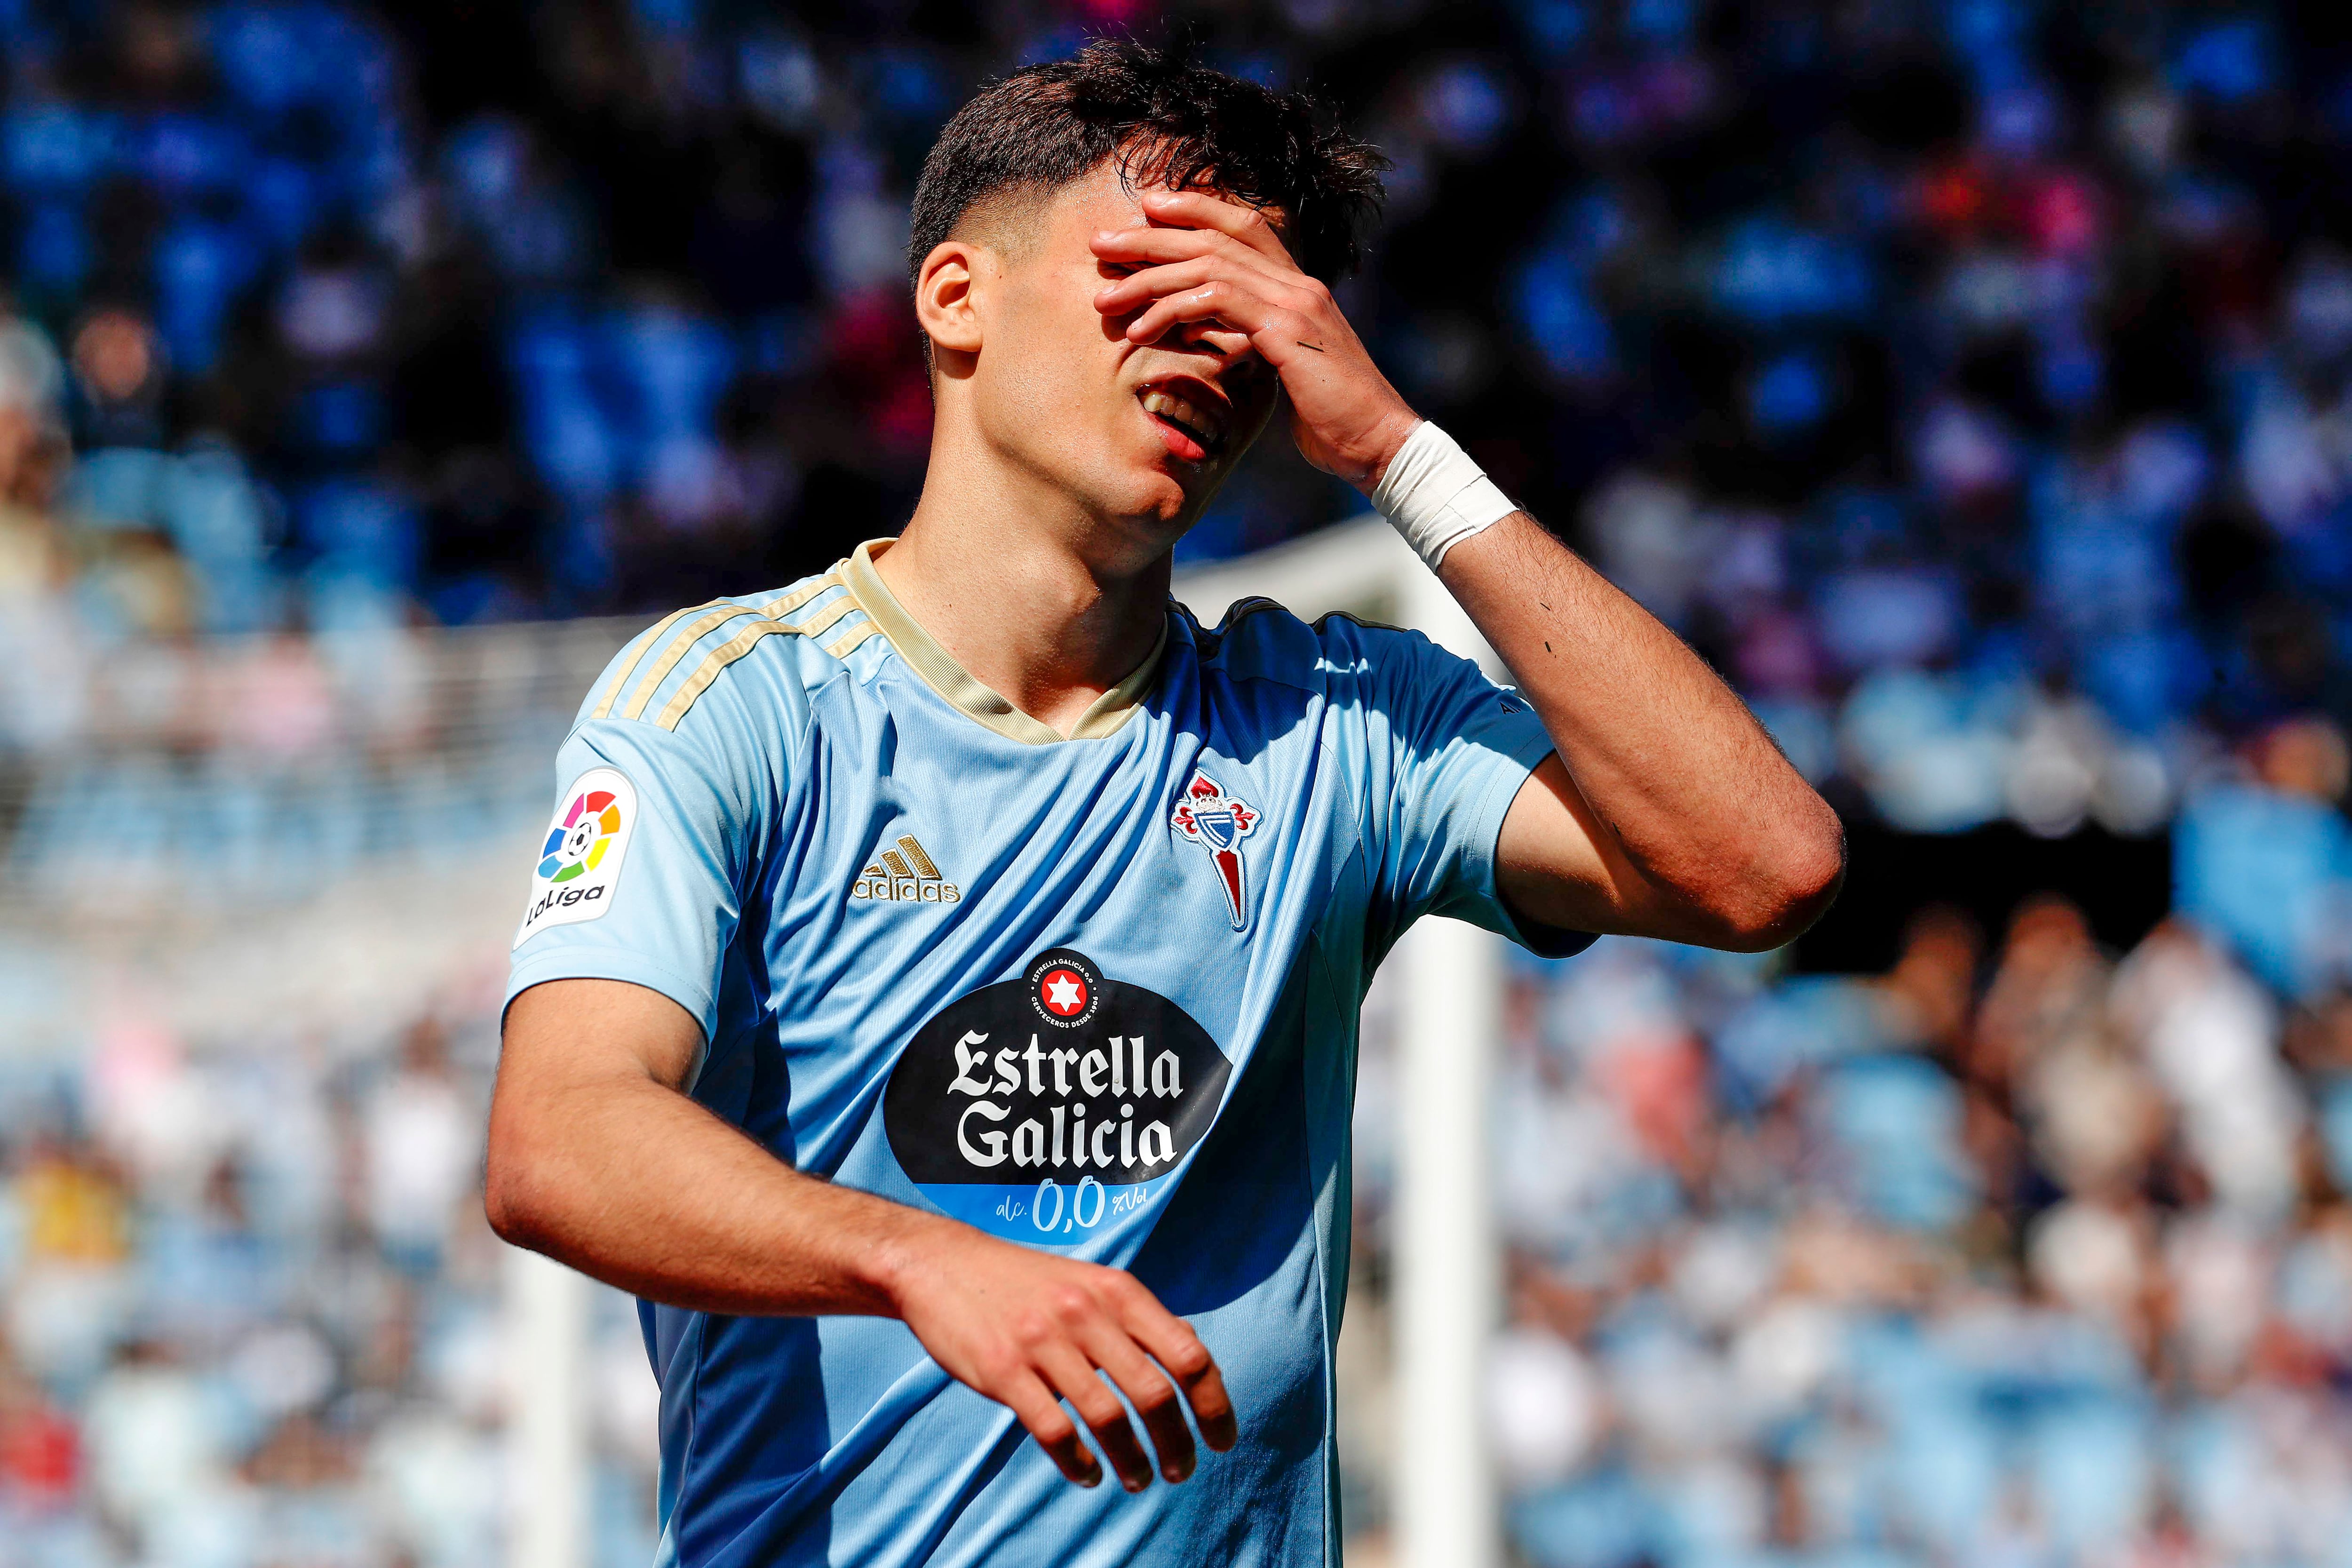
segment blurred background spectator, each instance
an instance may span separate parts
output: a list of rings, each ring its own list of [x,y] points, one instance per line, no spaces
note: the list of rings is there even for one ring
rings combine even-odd
[[[1104,26],[1183,36],[1213,64],[1325,94],[1397,159],[1386,216],[1349,307],[1416,405],[1460,430],[1508,485],[1742,683],[1793,755],[1852,810],[1915,832],[2012,820],[2037,833],[2149,831],[2205,783],[2253,780],[2269,726],[2352,723],[2340,630],[2352,607],[2352,24],[2327,5],[2040,6],[2012,0],[1851,8],[1680,0],[1510,0],[1490,6],[1005,5],[796,11],[712,5],[22,4],[10,10],[0,143],[0,408],[14,689],[1,722],[19,743],[72,727],[79,668],[124,640],[646,613],[818,568],[902,518],[919,483],[929,406],[899,272],[910,177],[940,121],[986,72],[1062,52]],[[1182,548],[1189,561],[1258,549],[1360,506],[1270,440]],[[2281,933],[2305,982],[2334,959]]]
[[[1388,208],[1348,309],[1410,399],[1732,678],[1856,835],[1846,905],[1796,953],[1743,960],[1629,942],[1516,971],[1495,1142],[1512,1268],[1491,1402],[1514,1549],[1530,1565],[2335,1563],[2352,1536],[2352,10],[2312,3],[1232,0],[810,5],[0,0],[0,1565],[487,1564],[502,1551],[500,1268],[475,1187],[499,975],[551,751],[595,668],[651,612],[792,579],[898,525],[919,486],[929,410],[902,280],[907,196],[930,136],[980,79],[1110,29],[1180,34],[1224,69],[1323,92],[1396,159]],[[1341,1376],[1351,1555],[1381,1552],[1387,1178],[1395,1111],[1376,1005],[1360,1096],[1360,1266]],[[651,1562],[651,1387],[625,1306],[603,1297],[593,1339],[599,1568]],[[1188,564],[1253,552],[1361,510],[1269,438],[1181,549]]]

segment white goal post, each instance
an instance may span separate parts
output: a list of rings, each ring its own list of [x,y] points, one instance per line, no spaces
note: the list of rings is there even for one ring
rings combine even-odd
[[[1460,921],[1431,918],[1416,926],[1388,962],[1398,967],[1398,1103],[1412,1110],[1400,1121],[1394,1226],[1393,1542],[1396,1568],[1496,1568],[1501,1560],[1497,1506],[1484,1410],[1486,1350],[1498,1316],[1499,1263],[1488,1166],[1487,1110],[1504,980],[1502,940]],[[510,1568],[586,1568],[585,1281],[541,1258],[520,1255],[509,1270],[514,1405],[509,1428],[519,1487],[508,1554]],[[1421,630],[1440,645],[1500,671],[1493,654],[1436,578],[1383,521],[1370,516],[1251,556],[1179,574],[1175,595],[1212,626],[1234,601],[1256,595],[1276,600],[1308,620],[1339,610]]]

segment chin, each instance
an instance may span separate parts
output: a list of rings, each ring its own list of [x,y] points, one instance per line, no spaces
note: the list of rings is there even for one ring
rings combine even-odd
[[[1213,486],[1192,491],[1171,478],[1162,476],[1160,484],[1155,488],[1152,502],[1143,512],[1144,523],[1171,545],[1195,523],[1213,492]]]
[[[1105,532],[1105,541],[1117,540],[1114,551],[1127,568],[1139,567],[1171,548],[1194,521],[1200,509],[1171,477],[1146,474],[1107,488],[1098,502],[1100,512],[1111,520]]]
[[[1064,467],[1062,482],[1085,500],[1095,515],[1118,521],[1108,533],[1120,541],[1115,552],[1135,565],[1168,550],[1190,529],[1223,477],[1221,473],[1194,475],[1172,471],[1177,466],[1154,438],[1148,447],[1121,440],[1107,441],[1096,460]]]
[[[1198,486],[1188,486],[1182,478],[1171,472],[1156,453],[1123,465],[1124,472],[1103,476],[1107,481],[1099,492],[1103,510],[1150,525],[1155,519],[1159,526],[1181,531],[1204,498]]]

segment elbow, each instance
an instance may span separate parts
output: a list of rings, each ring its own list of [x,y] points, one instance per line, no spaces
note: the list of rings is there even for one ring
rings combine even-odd
[[[488,1142],[483,1186],[485,1215],[494,1233],[507,1244],[531,1250],[547,1251],[553,1229],[550,1201],[552,1184],[544,1178],[543,1163],[530,1148],[527,1141],[512,1127],[502,1127],[494,1121]]]
[[[485,1215],[494,1234],[509,1245],[528,1247],[532,1232],[521,1194],[511,1178],[502,1180],[494,1174],[486,1178],[484,1191]]]
[[[1710,944],[1734,952],[1767,952],[1788,944],[1814,924],[1834,901],[1845,876],[1846,847],[1843,825],[1826,803],[1814,796],[1803,819],[1784,828],[1752,858],[1740,886],[1712,910],[1719,928]]]

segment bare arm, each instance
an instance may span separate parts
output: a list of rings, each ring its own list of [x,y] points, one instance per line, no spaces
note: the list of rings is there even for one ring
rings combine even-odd
[[[688,1308],[733,1314],[864,1314],[901,1318],[948,1373],[1011,1408],[1071,1480],[1096,1485],[1101,1470],[1061,1402],[1076,1409],[1130,1491],[1148,1486],[1153,1467],[1100,1368],[1141,1414],[1166,1479],[1189,1477],[1196,1456],[1181,1405],[1188,1401],[1212,1448],[1232,1447],[1234,1420],[1217,1367],[1195,1334],[1127,1273],[1000,1242],[969,1226],[800,1173],[681,1092],[702,1043],[697,1021],[659,993],[620,982],[568,979],[531,987],[509,1006],[490,1121],[486,1204],[499,1235],[638,1295]]]
[[[1827,908],[1843,871],[1843,832],[1833,812],[1792,768],[1739,700],[1678,637],[1521,511],[1451,549],[1439,575],[1520,683],[1559,750],[1525,784],[1506,818],[1497,849],[1497,879],[1514,908],[1554,927],[1656,936],[1722,948],[1759,951],[1790,941]]]
[[[1524,514],[1517,512],[1445,554],[1440,576],[1520,682],[1558,749],[1520,791],[1500,832],[1497,880],[1513,908],[1549,925],[1759,951],[1790,940],[1828,907],[1843,871],[1843,837],[1835,816],[1785,761],[1738,699],[1673,634]],[[1419,420],[1376,367],[1325,285],[1298,269],[1266,216],[1205,193],[1148,191],[1140,199],[1154,226],[1097,234],[1095,253],[1134,270],[1101,289],[1094,303],[1135,342],[1150,342],[1181,323],[1214,320],[1240,331],[1281,377],[1298,447],[1312,464],[1370,492]]]

